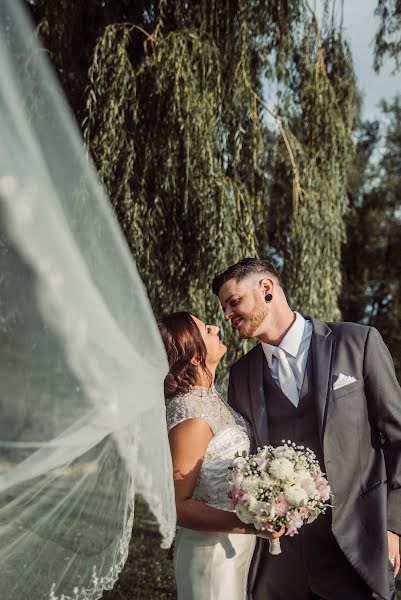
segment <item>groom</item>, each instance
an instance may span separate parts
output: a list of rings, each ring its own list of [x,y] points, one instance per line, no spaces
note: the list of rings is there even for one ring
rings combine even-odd
[[[325,323],[293,312],[288,305],[278,271],[267,261],[248,258],[230,267],[213,280],[213,291],[218,296],[225,315],[243,339],[257,337],[261,342],[231,368],[228,397],[230,405],[252,423],[255,437],[254,448],[268,444],[277,445],[284,439],[303,444],[314,451],[330,483],[334,496],[332,509],[304,528],[294,537],[283,536],[281,540],[282,554],[270,556],[266,541],[259,540],[249,575],[249,591],[253,600],[362,600],[370,598],[392,600],[396,598],[394,577],[400,567],[399,536],[401,532],[401,390],[396,378],[391,357],[378,331],[374,328],[351,323]]]

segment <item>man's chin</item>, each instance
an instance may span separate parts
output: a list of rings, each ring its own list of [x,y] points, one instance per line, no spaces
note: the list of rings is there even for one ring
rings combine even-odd
[[[251,323],[246,327],[241,327],[241,328],[237,330],[241,339],[249,339],[259,336],[260,324]]]
[[[249,329],[244,329],[243,331],[239,330],[238,331],[239,334],[241,339],[252,339],[250,338],[254,337],[254,331]]]

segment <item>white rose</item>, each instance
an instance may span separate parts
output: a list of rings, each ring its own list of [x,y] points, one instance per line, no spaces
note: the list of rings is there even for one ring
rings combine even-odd
[[[252,503],[248,503],[248,508],[252,513],[254,515],[261,519],[274,519],[276,513],[273,505],[267,502],[263,502],[256,500],[252,499]]]
[[[314,498],[317,492],[316,486],[314,480],[310,477],[306,477],[299,482],[300,487],[304,489],[307,494],[309,498]]]
[[[295,481],[300,481],[307,478],[311,477],[310,473],[307,470],[303,469],[296,469],[295,472]]]
[[[305,505],[308,500],[308,495],[304,489],[295,485],[287,487],[284,491],[284,496],[290,506],[294,507],[298,507],[302,504]]]
[[[259,503],[256,497],[250,494],[245,494],[242,498],[242,500],[250,512],[255,513],[257,512]]]
[[[287,458],[277,458],[272,460],[269,466],[269,473],[275,478],[280,480],[284,480],[292,478],[294,474],[294,470],[293,465]]]
[[[252,524],[254,519],[253,515],[251,515],[247,508],[242,505],[242,504],[238,503],[236,506],[235,511],[236,514],[241,521],[247,524]]]

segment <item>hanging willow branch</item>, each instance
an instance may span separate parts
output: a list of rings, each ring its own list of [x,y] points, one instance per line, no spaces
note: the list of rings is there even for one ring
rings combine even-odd
[[[209,320],[221,318],[217,303],[209,289],[213,275],[244,256],[266,255],[269,249],[270,194],[277,164],[285,174],[285,190],[293,188],[288,206],[277,196],[273,201],[283,207],[282,230],[274,234],[284,258],[284,276],[291,303],[299,309],[330,318],[338,316],[337,298],[340,282],[339,254],[344,235],[343,219],[347,206],[345,180],[352,151],[351,128],[355,105],[352,60],[339,36],[332,30],[322,35],[316,19],[302,0],[290,0],[284,9],[280,3],[250,2],[237,3],[208,0],[190,4],[182,0],[162,0],[153,5],[154,21],[145,27],[121,21],[107,26],[97,41],[89,74],[86,118],[84,124],[85,139],[97,165],[149,293],[155,313],[185,308]],[[262,97],[267,74],[289,92],[280,96],[278,113],[273,113]],[[282,138],[278,145],[261,116],[265,108],[275,119]],[[226,339],[233,350],[229,361],[243,351],[231,331],[225,330]],[[146,51],[138,58],[138,45]],[[275,64],[264,57],[276,56]]]
[[[262,122],[253,113],[252,100],[240,84],[242,72],[233,72],[231,102],[227,98],[227,80],[223,81],[220,51],[209,32],[184,29],[173,31],[164,36],[153,34],[145,61],[134,69],[128,50],[136,27],[128,24],[107,27],[96,46],[90,76],[85,127],[85,139],[98,167],[148,290],[156,314],[185,308],[202,317],[221,319],[216,299],[209,288],[215,273],[246,255],[257,256],[255,221],[258,217],[257,205],[263,192],[263,180],[256,184],[260,171],[259,158],[262,146]],[[239,46],[232,49],[236,56],[242,52],[240,37]]]
[[[303,192],[294,208],[292,223],[288,238],[284,274],[290,300],[294,306],[322,318],[332,319],[340,316],[338,308],[338,297],[341,287],[341,249],[345,239],[344,219],[348,206],[346,183],[353,152],[351,132],[356,103],[355,82],[353,72],[349,67],[348,50],[334,34],[326,40],[325,44],[321,43],[320,30],[316,16],[306,3],[312,15],[312,23],[316,36],[315,44],[310,45],[310,32],[306,32],[300,48],[304,56],[302,89],[298,91],[298,101],[301,108],[301,117],[294,122],[295,135],[288,129],[288,136],[298,166]],[[339,86],[338,75],[340,71],[344,83]],[[331,78],[328,74],[327,61],[330,61]]]
[[[338,296],[341,285],[340,262],[342,244],[345,240],[344,216],[347,210],[348,202],[345,185],[353,146],[351,136],[352,119],[355,112],[355,86],[352,70],[349,74],[350,90],[346,107],[349,111],[346,115],[348,122],[346,127],[333,83],[328,75],[318,19],[308,3],[304,2],[312,17],[314,40],[306,23],[303,44],[304,68],[300,102],[301,113],[296,128],[301,130],[296,137],[288,126],[284,127],[282,120],[251,87],[248,81],[245,82],[253,97],[274,119],[284,143],[291,167],[292,179],[292,224],[289,231],[284,274],[287,292],[292,306],[324,318],[339,318]],[[340,57],[344,63],[346,57],[340,53]],[[302,129],[298,126],[304,123],[308,126]]]
[[[280,118],[252,88],[250,87],[248,81],[247,84],[253,97],[273,118],[279,130],[281,136],[286,148],[291,164],[292,171],[293,209],[294,214],[298,209],[299,198],[306,193],[301,186],[299,172],[292,147],[288,136]]]

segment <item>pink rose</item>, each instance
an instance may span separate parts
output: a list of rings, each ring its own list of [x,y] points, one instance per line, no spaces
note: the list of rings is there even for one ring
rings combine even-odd
[[[316,476],[315,481],[316,487],[319,493],[321,498],[324,502],[330,499],[330,487],[328,483],[327,479],[321,476]]]
[[[285,516],[290,507],[288,503],[285,498],[283,493],[281,493],[277,498],[277,499],[274,506],[276,515],[280,517],[281,517]]]
[[[307,507],[301,507],[299,510],[299,512],[302,518],[303,519],[305,520],[309,518],[310,514],[310,509]]]
[[[303,526],[303,520],[299,510],[294,510],[290,517],[288,522],[288,526],[286,534],[287,535],[291,537],[296,534],[298,533],[298,529]]]
[[[322,501],[328,501],[330,497],[330,486],[326,485],[327,486],[322,486],[318,488]]]

